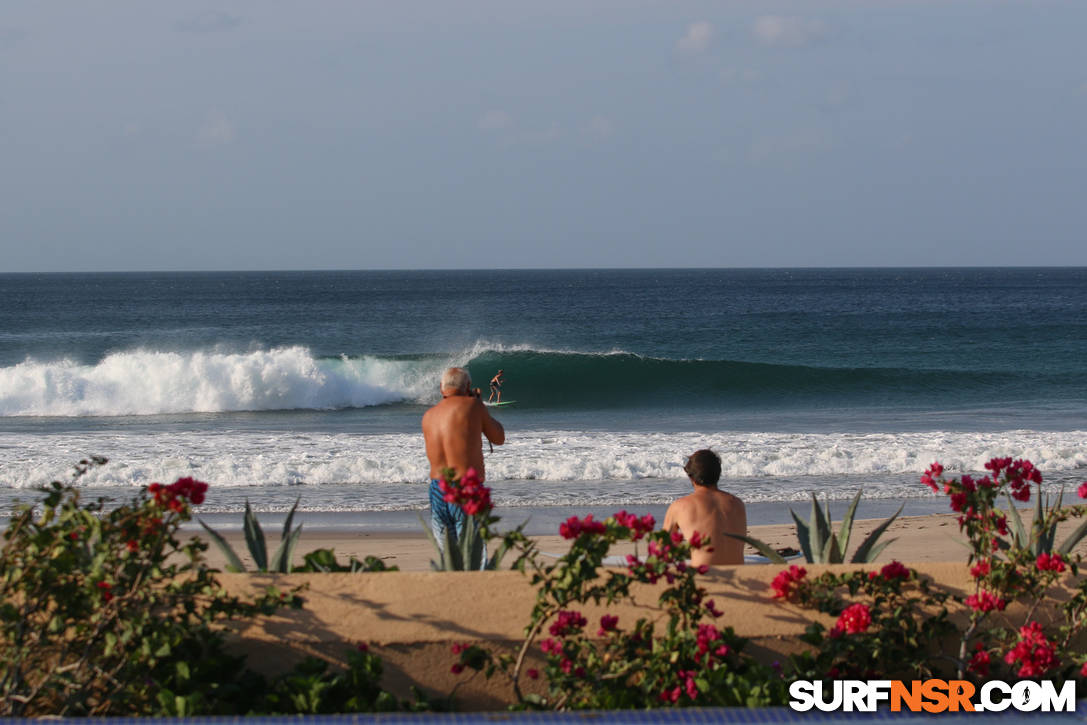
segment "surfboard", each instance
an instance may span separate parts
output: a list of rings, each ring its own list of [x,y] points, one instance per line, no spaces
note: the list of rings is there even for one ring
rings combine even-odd
[[[515,404],[517,401],[512,401],[490,402],[486,402],[485,405],[492,407],[498,407]]]

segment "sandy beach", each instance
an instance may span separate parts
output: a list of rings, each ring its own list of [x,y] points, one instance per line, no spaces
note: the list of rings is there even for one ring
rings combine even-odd
[[[434,554],[431,543],[421,530],[417,534],[360,530],[318,529],[303,531],[296,549],[296,563],[306,552],[322,548],[333,548],[340,562],[346,562],[351,555],[360,558],[374,556],[403,571],[430,571],[429,563]],[[894,559],[908,563],[931,562],[966,562],[965,539],[959,532],[955,513],[897,518],[879,541],[894,540],[880,555],[877,561],[886,562]],[[777,548],[784,547],[797,547],[794,524],[750,526],[749,534]],[[855,521],[850,546],[850,554],[862,542],[869,532],[881,523],[883,519],[866,519]],[[535,537],[542,552],[561,554],[567,550],[569,542],[556,535]],[[248,569],[253,565],[240,530],[223,533]],[[217,547],[213,545],[208,548],[207,559],[217,568],[225,567],[225,560]],[[265,530],[270,555],[279,543],[279,530]],[[633,551],[633,546],[627,545],[610,553],[622,556]],[[1026,522],[1030,520],[1031,512],[1025,509],[1021,514]],[[1087,555],[1087,539],[1077,549]],[[1074,522],[1065,522],[1062,533],[1074,527]],[[752,554],[758,553],[749,547],[745,553]]]

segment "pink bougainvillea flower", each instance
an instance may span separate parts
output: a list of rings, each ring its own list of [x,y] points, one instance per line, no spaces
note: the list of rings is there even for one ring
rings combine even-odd
[[[526,670],[526,674],[529,678],[534,680],[538,679],[539,675],[539,671],[535,668],[530,668]]]
[[[556,621],[551,624],[549,631],[552,636],[560,637],[575,633],[581,630],[587,624],[587,620],[580,612],[563,610],[558,612],[556,617]]]
[[[987,560],[981,560],[970,569],[971,576],[975,579],[979,579],[987,575],[991,572],[991,566],[990,561],[986,559]]]
[[[562,645],[554,639],[548,638],[541,641],[540,645],[541,649],[545,654],[558,655],[562,653]]]
[[[971,595],[965,600],[965,604],[969,607],[980,612],[987,612],[995,610],[1001,611],[1005,609],[1006,603],[1004,599],[997,597],[991,593],[983,590],[980,594]]]
[[[920,482],[928,486],[935,492],[939,492],[939,488],[937,484],[937,479],[943,474],[943,467],[938,463],[933,463],[925,472],[921,477]]]
[[[1066,567],[1065,562],[1060,553],[1048,554],[1050,553],[1041,553],[1036,560],[1036,568],[1041,571],[1053,571],[1059,573],[1064,571]]]
[[[781,571],[772,582],[771,586],[774,591],[773,598],[779,598],[790,599],[796,593],[799,583],[803,580],[807,573],[806,568],[795,565],[791,565],[788,569]]]
[[[462,673],[464,669],[464,665],[460,663],[456,663],[451,666],[450,670],[452,674],[458,674],[458,675]]]
[[[1005,656],[1005,662],[1010,665],[1020,665],[1017,673],[1019,677],[1037,677],[1058,666],[1059,661],[1055,654],[1053,646],[1045,636],[1041,625],[1036,621],[1032,621],[1019,629],[1020,637],[1016,644]]]
[[[579,519],[575,516],[571,517],[559,527],[559,532],[562,537],[566,539],[573,539],[584,533],[595,535],[605,534],[606,530],[606,525],[601,521],[595,521],[592,514],[588,514],[584,519]]]
[[[1079,486],[1078,490],[1078,494],[1080,498],[1087,499],[1087,480]]]
[[[617,627],[618,620],[618,616],[612,615],[602,615],[600,621],[600,628],[598,631],[598,636],[602,636],[608,632],[615,631]]]
[[[988,677],[990,670],[990,663],[991,661],[990,654],[979,641],[976,646],[976,650],[968,665],[968,669],[983,677]]]
[[[861,633],[867,630],[871,623],[871,618],[869,609],[865,604],[857,603],[846,608],[838,618],[836,626],[840,628],[845,632],[849,634],[856,634]]]
[[[886,580],[896,579],[908,580],[910,576],[910,569],[896,559],[881,568],[880,575]]]

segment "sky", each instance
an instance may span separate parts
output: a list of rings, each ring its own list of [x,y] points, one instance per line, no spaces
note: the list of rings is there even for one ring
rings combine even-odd
[[[801,0],[797,1],[497,0],[184,2],[12,2],[0,13],[0,272],[172,270],[1087,265],[1087,3],[1082,0]]]

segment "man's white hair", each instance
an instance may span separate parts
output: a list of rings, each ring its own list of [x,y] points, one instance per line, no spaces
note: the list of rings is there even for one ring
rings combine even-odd
[[[454,390],[461,393],[465,393],[469,391],[471,384],[471,377],[466,369],[454,367],[450,367],[442,375],[440,386],[442,390]]]

